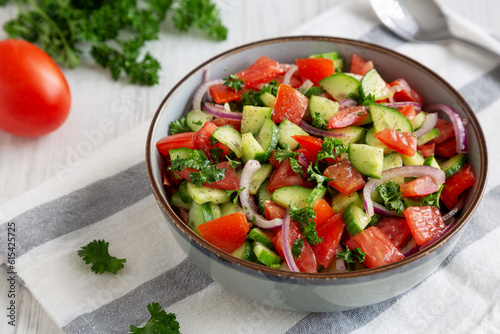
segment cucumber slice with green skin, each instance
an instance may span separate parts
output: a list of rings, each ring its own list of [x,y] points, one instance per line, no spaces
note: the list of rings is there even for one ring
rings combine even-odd
[[[190,154],[195,150],[182,147],[183,148],[173,149],[169,150],[169,155],[171,160],[175,160],[179,158],[180,159],[184,159],[189,158]]]
[[[366,212],[354,203],[351,203],[346,209],[343,214],[343,219],[345,223],[346,228],[351,236],[352,237],[358,234],[363,231],[370,222],[371,218],[365,213]]]
[[[437,137],[439,136],[439,130],[435,128],[433,128],[433,129],[426,133],[420,137],[417,138],[417,146],[420,146],[425,144]]]
[[[274,235],[271,231],[267,230],[263,230],[257,227],[255,227],[249,231],[248,236],[251,239],[262,244],[270,249],[274,249],[274,247],[272,241]]]
[[[361,80],[361,84],[360,88],[365,96],[373,95],[375,98],[375,100],[381,100],[389,98],[395,93],[387,87],[386,83],[375,69],[371,69],[365,74]]]
[[[338,138],[342,140],[342,141],[345,147],[351,143],[357,143],[361,141],[365,136],[365,129],[360,127],[354,126],[347,126],[347,127],[336,129],[329,130],[330,133],[343,135],[342,136]]]
[[[278,128],[274,122],[270,119],[266,119],[263,125],[256,138],[257,141],[261,146],[266,153],[266,161],[271,155],[273,150],[277,147],[279,139],[279,132]]]
[[[200,225],[213,219],[212,212],[211,208],[209,203],[204,203],[200,205],[194,201],[190,205],[189,214],[188,226],[196,233],[200,236],[200,234],[197,228]]]
[[[360,172],[361,174],[375,178],[380,179],[383,170],[384,156],[384,151],[382,148],[368,145],[364,144],[360,144],[350,143],[348,152],[349,156],[349,160],[354,168]]]
[[[390,148],[380,141],[379,139],[375,137],[376,132],[374,127],[371,127],[366,133],[364,141],[364,143],[368,145],[382,148],[384,151],[384,155],[386,155],[394,151],[394,150]]]
[[[256,194],[256,200],[259,214],[264,214],[265,210],[265,203],[267,200],[271,200],[271,194],[268,190],[269,181],[267,179],[259,188]]]
[[[287,119],[283,120],[278,127],[279,132],[278,136],[278,140],[279,144],[282,148],[289,147],[289,149],[294,150],[297,148],[298,144],[299,143],[292,138],[295,135],[310,135],[297,125],[293,123]]]
[[[262,164],[260,169],[256,171],[251,180],[249,192],[253,195],[257,194],[258,191],[261,186],[270,176],[274,167],[270,164]]]
[[[426,113],[422,111],[419,113],[410,121],[414,130],[417,130],[425,123]]]
[[[252,262],[256,262],[257,259],[253,251],[253,248],[252,243],[247,240],[245,240],[231,255],[244,260]]]
[[[326,92],[332,96],[335,100],[340,101],[346,98],[351,94],[357,94],[360,86],[360,82],[356,79],[344,73],[337,73],[322,79],[319,83],[319,85],[324,88]]]
[[[338,112],[339,108],[339,103],[337,102],[321,96],[313,95],[309,100],[308,107],[312,118],[315,114],[319,114],[325,121],[327,123],[334,114]]]
[[[421,153],[417,151],[412,157],[406,156],[407,155],[402,155],[403,163],[406,166],[419,165],[423,165],[425,160],[421,154]]]
[[[249,132],[256,136],[259,132],[263,124],[266,119],[270,119],[271,117],[272,108],[268,107],[262,107],[246,105],[243,108],[242,116],[241,129],[241,133],[247,133]]]
[[[455,154],[457,155],[453,156],[447,160],[440,164],[440,168],[445,172],[446,179],[447,178],[459,171],[467,162],[467,157],[463,154]]]
[[[315,202],[319,199],[320,199],[324,198],[327,192],[327,188],[321,185],[314,187],[311,193],[307,198],[306,201],[306,205],[311,206],[313,206]]]
[[[273,108],[276,100],[276,97],[272,94],[269,92],[263,92],[259,97],[263,104],[267,107]]]
[[[186,122],[191,131],[196,132],[200,130],[204,123],[210,121],[214,119],[214,116],[202,110],[193,110],[189,112],[188,112],[186,116]]]
[[[434,167],[440,169],[441,169],[441,167],[437,161],[434,156],[428,156],[430,157],[425,158],[424,163],[425,166],[429,166]],[[447,177],[449,176],[446,176],[446,172],[445,171],[445,176]]]
[[[243,133],[241,137],[242,139],[241,151],[242,153],[241,158],[244,163],[248,162],[250,160],[256,160],[262,163],[262,162],[266,161],[267,154],[258,142],[251,133]]]
[[[413,128],[411,123],[408,118],[393,108],[378,104],[373,103],[369,105],[369,109],[374,125],[375,131],[377,133],[387,128],[404,132],[413,132]]]
[[[280,264],[283,260],[282,259],[277,252],[274,251],[263,245],[258,242],[254,242],[253,245],[253,251],[255,254],[259,262],[269,267]]]
[[[392,152],[384,157],[384,163],[383,170],[385,170],[389,169],[403,166],[403,155],[400,153],[396,152]],[[400,178],[393,179],[393,181],[399,184],[403,183],[404,182],[404,178],[402,177]],[[373,191],[376,192],[378,195],[378,191]]]
[[[339,55],[338,52],[334,51],[332,52],[318,54],[310,55],[309,58],[324,58],[332,60],[339,59]]]
[[[216,219],[222,217],[222,214],[221,209],[219,205],[214,203],[209,203],[212,214],[212,219]]]
[[[173,206],[186,209],[187,210],[189,210],[191,205],[191,201],[190,197],[188,202],[184,202],[181,198],[181,197],[178,191],[177,193],[173,194],[171,198],[170,204]]]
[[[221,211],[221,216],[224,216],[239,212],[243,212],[243,209],[239,206],[235,204],[232,202],[226,202],[228,203],[224,203],[219,206]]]
[[[230,150],[234,152],[237,157],[240,158],[242,154],[242,138],[240,133],[230,125],[226,125],[216,129],[213,133],[212,136],[220,142],[228,146]]]
[[[229,202],[230,197],[226,196],[226,191],[221,189],[217,189],[203,186],[197,188],[192,182],[186,183],[186,188],[187,192],[193,201],[201,205],[208,202],[218,204]]]
[[[307,205],[306,200],[311,194],[313,190],[309,188],[307,188],[297,185],[292,186],[284,187],[278,189],[273,192],[271,196],[271,200],[277,204],[283,207],[288,208],[290,203],[299,208],[303,208]]]
[[[349,205],[353,203],[361,208],[365,208],[364,207],[363,201],[361,197],[357,192],[353,192],[352,194],[346,195],[342,193],[339,193],[332,198],[332,208],[335,213],[343,213]]]

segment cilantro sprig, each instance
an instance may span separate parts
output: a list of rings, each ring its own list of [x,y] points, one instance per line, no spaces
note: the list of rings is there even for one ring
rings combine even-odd
[[[239,77],[237,75],[231,74],[228,78],[224,79],[224,85],[236,92],[236,91],[240,91],[244,87],[245,81],[244,79],[239,79]]]
[[[302,208],[299,208],[290,203],[289,208],[290,208],[289,213],[291,219],[298,223],[301,231],[304,236],[305,240],[307,240],[310,245],[315,245],[321,243],[322,238],[318,236],[316,228],[316,224],[313,220],[316,218],[316,214],[311,206],[306,206]]]
[[[200,187],[206,183],[213,183],[222,180],[225,176],[226,169],[221,169],[215,168],[215,165],[210,161],[202,150],[192,150],[187,158],[183,158],[177,157],[171,160],[170,170],[179,171],[186,167],[195,169],[199,172],[191,172],[189,177],[191,182],[198,187]]]
[[[296,152],[291,151],[287,144],[287,146],[284,148],[279,148],[279,147],[275,149],[274,154],[275,159],[280,163],[287,159],[296,157],[300,154]]]
[[[321,149],[317,155],[317,160],[322,160],[327,158],[331,158],[336,159],[340,155],[348,151],[348,147],[344,146],[341,139],[329,137],[325,137],[321,145]]]
[[[391,180],[382,184],[376,188],[384,202],[384,204],[387,209],[395,211],[397,214],[401,214],[405,210],[405,206],[403,200],[402,194],[400,190],[400,186],[395,182]]]
[[[365,261],[366,253],[362,252],[362,251],[359,247],[352,250],[346,247],[343,251],[337,253],[337,259],[343,259],[347,264],[347,270],[350,271],[356,270],[355,269],[357,263],[362,263]]]
[[[159,303],[153,302],[147,306],[148,311],[150,314],[150,318],[143,327],[138,327],[131,325],[129,333],[136,334],[152,334],[156,333],[169,334],[180,334],[180,326],[178,322],[174,313],[168,313],[161,307]]]
[[[108,249],[110,243],[103,240],[95,240],[84,246],[76,253],[85,261],[86,264],[92,264],[91,269],[95,274],[101,274],[107,271],[111,273],[116,275],[119,270],[123,268],[126,261],[126,259],[119,259],[110,255]]]
[[[188,127],[186,117],[182,117],[182,118],[172,121],[169,125],[169,131],[171,135],[180,133],[191,132],[192,130]]]

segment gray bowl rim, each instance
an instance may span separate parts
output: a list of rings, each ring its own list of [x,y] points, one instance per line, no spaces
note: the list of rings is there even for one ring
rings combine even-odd
[[[211,258],[224,262],[234,268],[255,276],[268,278],[275,281],[287,281],[291,283],[328,284],[334,281],[352,279],[357,281],[394,274],[405,267],[411,267],[425,261],[424,257],[435,252],[454,237],[467,224],[480,202],[486,187],[488,172],[488,158],[486,140],[478,120],[472,109],[461,94],[439,75],[432,70],[412,59],[393,50],[373,43],[337,37],[312,35],[303,35],[299,36],[279,37],[261,40],[234,47],[207,60],[195,68],[180,80],[163,99],[153,117],[147,136],[145,156],[148,176],[153,193],[159,206],[170,222],[185,239],[198,249]],[[240,259],[222,251],[210,244],[195,233],[179,218],[166,199],[154,178],[153,165],[153,150],[156,146],[153,140],[157,123],[162,115],[165,106],[183,83],[194,74],[215,62],[240,52],[259,46],[296,41],[313,41],[346,44],[379,52],[406,62],[422,71],[437,81],[452,94],[467,116],[469,123],[478,141],[481,161],[477,186],[469,206],[463,209],[461,215],[452,228],[437,242],[423,250],[394,263],[380,267],[341,273],[299,273],[270,268]]]

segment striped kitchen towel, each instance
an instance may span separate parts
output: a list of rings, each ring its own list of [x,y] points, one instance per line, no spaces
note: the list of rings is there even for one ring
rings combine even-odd
[[[7,261],[9,251],[6,236],[15,227],[16,243],[15,271],[19,280],[31,291],[51,318],[67,333],[127,333],[130,325],[140,326],[149,318],[146,306],[154,301],[176,315],[183,333],[497,333],[500,329],[500,233],[496,209],[500,200],[500,174],[492,170],[486,193],[457,247],[436,272],[416,287],[400,296],[365,308],[335,313],[306,313],[280,310],[249,301],[230,292],[216,283],[192,265],[170,234],[150,189],[144,161],[144,147],[148,124],[143,124],[127,135],[103,146],[62,181],[54,179],[0,207],[0,255]],[[500,122],[500,67],[481,55],[457,45],[410,44],[398,39],[382,28],[365,1],[350,1],[330,10],[297,30],[293,34],[327,35],[365,40],[388,47],[415,59],[439,73],[464,95],[477,113],[490,146],[490,163],[493,168],[500,165],[500,152],[494,148],[500,137],[498,126]],[[127,259],[124,268],[116,275],[109,274],[95,275],[77,255],[77,249],[95,239],[104,239],[110,243],[110,254]],[[8,260],[3,267],[10,270]]]

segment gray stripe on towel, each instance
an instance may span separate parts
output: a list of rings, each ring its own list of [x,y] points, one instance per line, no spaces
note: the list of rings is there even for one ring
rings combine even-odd
[[[95,182],[85,187],[36,207],[12,219],[16,227],[16,256],[19,257],[34,248],[45,243],[68,233],[93,224],[102,220],[130,206],[151,194],[151,190],[147,176],[145,162],[141,162],[115,175]],[[0,254],[6,259],[7,245],[7,238],[0,238]],[[0,235],[7,235],[7,224],[1,224],[0,229]]]
[[[467,101],[476,113],[482,111],[497,100],[500,96],[500,66],[497,66],[490,71],[484,74],[480,77],[461,88],[459,91]]]

